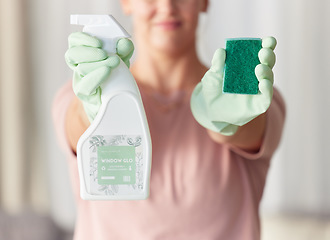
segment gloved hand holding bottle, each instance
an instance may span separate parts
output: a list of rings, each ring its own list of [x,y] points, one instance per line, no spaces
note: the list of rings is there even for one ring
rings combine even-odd
[[[66,64],[74,71],[73,82],[73,90],[75,94],[82,102],[89,121],[92,122],[98,112],[101,105],[101,96],[102,90],[100,86],[107,78],[110,74],[112,70],[118,66],[120,61],[119,56],[129,68],[130,63],[129,61],[133,54],[134,48],[133,43],[128,38],[122,38],[117,41],[116,55],[108,56],[108,53],[102,49],[102,42],[97,38],[82,32],[71,33],[68,39],[69,47],[65,55]]]
[[[212,65],[199,84],[195,88],[191,98],[191,106],[192,112],[196,120],[204,127],[213,131],[229,136],[235,134],[239,126],[243,126],[266,111],[269,107],[272,100],[273,90],[273,74],[272,69],[275,63],[275,55],[273,51],[276,45],[276,39],[272,37],[267,37],[262,40],[262,48],[259,52],[259,56],[260,64],[255,69],[255,73],[259,83],[259,94],[255,95],[233,94],[222,93],[223,81],[226,52],[224,49],[218,49],[213,56]]]

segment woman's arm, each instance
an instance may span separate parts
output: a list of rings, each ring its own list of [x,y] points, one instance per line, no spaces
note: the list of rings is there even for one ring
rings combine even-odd
[[[244,125],[238,128],[237,132],[231,136],[226,136],[216,132],[207,129],[209,135],[211,139],[218,143],[226,144],[230,144],[250,152],[256,152],[260,149],[262,142],[266,126],[266,115],[265,113],[258,116],[258,117]]]
[[[89,127],[90,123],[82,105],[81,101],[76,97],[74,97],[70,104],[66,115],[65,124],[65,129],[67,136],[68,141],[72,150],[76,153],[77,144],[80,137],[86,130]]]

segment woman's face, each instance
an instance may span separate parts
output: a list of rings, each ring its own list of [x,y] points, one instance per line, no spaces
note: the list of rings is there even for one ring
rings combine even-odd
[[[199,12],[206,11],[208,0],[122,0],[123,9],[125,13],[132,16],[135,37],[141,42],[151,48],[167,51],[180,51],[195,44],[195,33],[198,21]]]

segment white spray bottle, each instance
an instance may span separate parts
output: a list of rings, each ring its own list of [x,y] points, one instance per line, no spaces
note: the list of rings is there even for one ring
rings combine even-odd
[[[99,112],[90,126],[78,141],[77,150],[78,167],[80,180],[80,194],[83,200],[133,200],[146,199],[149,195],[149,186],[151,163],[151,140],[148,125],[139,90],[133,77],[126,65],[121,61],[119,66],[112,70],[108,80],[106,80],[102,86],[102,94],[101,98],[102,102]],[[103,49],[107,51],[109,55],[116,54],[116,44],[118,39],[124,37],[131,37],[111,15],[71,15],[71,24],[84,25],[83,31],[103,41]]]

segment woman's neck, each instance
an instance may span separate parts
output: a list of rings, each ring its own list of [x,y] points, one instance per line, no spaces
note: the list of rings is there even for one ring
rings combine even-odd
[[[195,48],[179,54],[171,54],[167,52],[157,51],[142,51],[138,53],[136,59],[131,68],[132,73],[138,82],[162,94],[170,94],[175,91],[182,90],[192,90],[196,84],[200,81],[207,69],[206,67],[202,65],[197,56]]]

